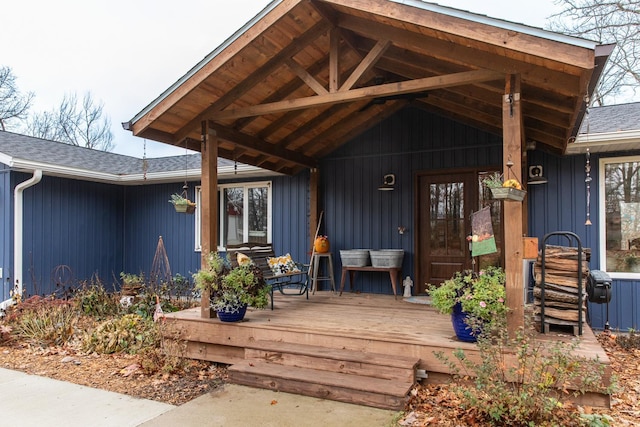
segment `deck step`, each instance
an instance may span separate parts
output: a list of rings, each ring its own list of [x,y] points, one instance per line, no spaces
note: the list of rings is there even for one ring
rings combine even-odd
[[[315,369],[271,363],[264,360],[253,360],[249,359],[233,365],[228,368],[229,379],[231,383],[303,395],[361,405],[393,410],[402,410],[405,406],[408,394],[414,384],[411,382],[319,370]]]
[[[257,341],[252,344],[252,348],[247,348],[244,355],[248,359],[257,359],[288,366],[311,368],[317,370],[386,379],[412,383],[416,382],[416,370],[420,359],[401,356],[394,356],[372,353],[299,344],[278,342]]]

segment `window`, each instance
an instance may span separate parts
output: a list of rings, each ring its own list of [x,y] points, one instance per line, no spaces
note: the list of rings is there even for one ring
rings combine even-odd
[[[271,227],[272,207],[271,182],[256,182],[254,183],[243,183],[223,184],[218,186],[219,215],[218,222],[218,250],[224,250],[228,244],[237,244],[246,242],[271,243]],[[201,250],[201,187],[196,187],[196,200],[197,206],[195,218],[196,222],[196,250]]]
[[[602,177],[600,185],[600,219],[601,250],[601,258],[600,263],[613,277],[621,275],[640,274],[640,157],[606,158],[600,161],[600,176]]]

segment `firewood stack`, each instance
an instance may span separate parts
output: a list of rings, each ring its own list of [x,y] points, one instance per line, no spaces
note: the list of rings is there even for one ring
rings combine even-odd
[[[545,251],[545,292],[544,311],[545,317],[544,324],[545,332],[548,332],[549,325],[559,325],[574,326],[574,334],[577,335],[579,317],[578,270],[578,248],[547,245]],[[541,287],[542,277],[542,254],[540,254],[535,265],[534,310],[537,322],[541,321],[542,291]],[[586,303],[587,299],[586,288],[589,261],[591,252],[589,248],[583,248],[582,263],[582,323],[586,323]]]

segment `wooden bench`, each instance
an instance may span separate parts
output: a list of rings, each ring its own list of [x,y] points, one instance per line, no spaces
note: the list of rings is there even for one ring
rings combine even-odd
[[[271,286],[270,294],[271,300],[271,308],[273,311],[274,305],[274,291],[278,291],[283,295],[293,296],[306,295],[307,300],[309,297],[309,279],[308,274],[309,266],[305,264],[296,263],[297,268],[301,271],[282,274],[278,275],[274,275],[268,263],[268,259],[276,256],[271,245],[259,243],[248,242],[240,244],[227,246],[227,254],[232,267],[238,266],[237,258],[237,254],[241,253],[249,257],[252,261],[262,272],[266,283]]]

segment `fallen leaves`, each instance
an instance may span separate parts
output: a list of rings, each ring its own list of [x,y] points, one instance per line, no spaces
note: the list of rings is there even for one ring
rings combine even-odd
[[[72,349],[54,347],[43,349],[26,347],[14,343],[11,347],[4,347],[0,354],[0,367],[22,371],[30,374],[39,375],[87,386],[177,405],[185,403],[203,394],[214,390],[222,384],[226,377],[226,367],[208,362],[190,361],[182,372],[175,374],[160,372],[149,376],[143,372],[138,356],[125,354],[116,354],[108,355],[75,353]]]
[[[592,408],[587,406],[567,405],[567,408],[588,415],[598,414],[610,416],[614,420],[611,425],[620,426],[635,426],[640,425],[640,349],[623,350],[616,342],[616,336],[609,334],[603,333],[598,335],[598,339],[602,346],[609,356],[613,373],[617,379],[617,388],[611,398],[611,409]],[[406,415],[399,421],[399,425],[405,427],[441,426],[446,427],[479,426],[487,425],[479,422],[475,415],[473,408],[466,410],[460,406],[460,400],[447,384],[423,384],[415,387],[411,392]]]

